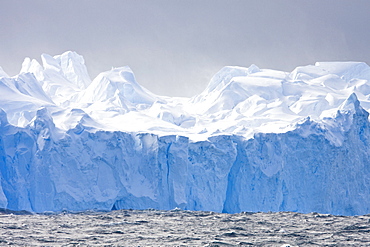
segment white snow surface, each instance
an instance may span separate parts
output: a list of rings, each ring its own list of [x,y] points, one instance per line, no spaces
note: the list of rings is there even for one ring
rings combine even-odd
[[[309,116],[312,119],[320,123],[327,117],[334,117],[341,105],[354,92],[365,110],[370,109],[370,67],[364,63],[356,62],[335,62],[317,63],[313,66],[298,67],[290,73],[280,71],[261,69],[254,65],[248,68],[238,67],[225,67],[216,74],[202,93],[191,98],[169,97],[155,95],[138,84],[132,71],[129,67],[114,68],[110,71],[104,72],[91,81],[82,57],[74,52],[66,52],[61,55],[53,56],[42,54],[42,66],[35,60],[25,59],[20,75],[10,78],[1,69],[1,106],[5,111],[11,124],[20,127],[25,127],[31,123],[38,109],[46,107],[55,125],[60,131],[65,132],[79,124],[83,118],[89,118],[89,125],[97,130],[110,130],[114,131],[152,133],[160,136],[172,134],[186,136],[193,140],[205,140],[212,135],[237,134],[251,139],[255,133],[282,133],[295,129],[294,124]],[[334,144],[338,141],[329,138]],[[18,103],[23,102],[23,107]]]
[[[1,142],[0,146],[1,166],[0,207],[29,210],[39,212],[45,211],[126,208],[152,208],[167,209],[177,207],[194,210],[209,210],[226,212],[287,210],[304,212],[317,211],[324,213],[351,214],[370,213],[370,183],[369,176],[368,115],[370,104],[370,66],[360,62],[323,62],[297,68],[291,72],[261,69],[252,64],[249,68],[225,66],[215,75],[202,93],[191,98],[171,97],[155,95],[140,85],[129,67],[114,68],[100,74],[91,82],[82,57],[74,52],[66,52],[58,56],[42,55],[42,65],[26,57],[19,75],[10,78],[0,67]]]

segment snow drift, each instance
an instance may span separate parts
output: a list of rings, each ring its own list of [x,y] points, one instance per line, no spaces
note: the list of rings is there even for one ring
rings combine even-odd
[[[166,209],[179,208],[191,210],[207,210],[232,213],[243,211],[284,211],[313,212],[350,215],[370,213],[370,132],[368,116],[370,105],[370,67],[364,63],[350,62],[329,62],[296,68],[292,73],[262,69],[254,65],[248,68],[236,67],[225,67],[213,77],[204,92],[192,98],[168,97],[155,95],[138,84],[132,71],[129,67],[115,68],[101,74],[91,81],[82,57],[72,51],[56,56],[42,55],[42,65],[26,57],[19,75],[10,78],[0,67],[0,207],[38,212],[50,211],[95,209],[104,210],[127,208],[142,209],[147,208]]]

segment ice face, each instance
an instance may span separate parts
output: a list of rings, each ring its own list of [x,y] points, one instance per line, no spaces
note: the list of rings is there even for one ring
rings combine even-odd
[[[42,55],[42,66],[35,60],[25,59],[20,75],[11,78],[0,70],[0,206],[15,210],[46,211],[135,208],[207,210],[232,213],[243,211],[280,211],[317,212],[349,215],[370,213],[369,147],[370,69],[365,63],[318,63],[314,66],[297,67],[292,73],[260,69],[255,64],[248,68],[226,67],[214,76],[204,92],[192,98],[172,98],[155,95],[139,85],[129,67],[116,68],[100,74],[91,83],[82,57],[74,52],[67,52],[57,56]]]

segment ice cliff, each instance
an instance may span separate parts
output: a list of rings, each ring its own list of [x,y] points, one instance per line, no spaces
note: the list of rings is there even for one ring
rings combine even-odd
[[[100,74],[92,81],[89,76],[82,57],[74,52],[67,52],[57,56],[41,55],[42,65],[26,57],[19,75],[10,78],[0,67],[0,207],[34,212],[96,209],[105,210],[127,208],[140,208],[204,210],[233,213],[243,211],[282,211],[315,212],[349,215],[370,213],[370,129],[368,115],[370,107],[370,67],[364,63],[350,62],[337,62],[317,63],[313,66],[298,67],[290,73],[257,68],[254,64],[248,68],[236,67],[224,67],[213,77],[204,92],[191,98],[182,98],[158,96],[139,85],[129,67],[116,68]]]

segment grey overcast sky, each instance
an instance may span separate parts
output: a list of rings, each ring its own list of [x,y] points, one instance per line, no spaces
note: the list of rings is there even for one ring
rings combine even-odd
[[[41,53],[56,55],[68,50],[75,51],[84,57],[89,72],[92,79],[99,73],[115,67],[127,65],[132,68],[139,83],[156,94],[172,96],[192,96],[201,92],[215,73],[225,65],[249,66],[255,63],[258,67],[290,71],[298,66],[312,64],[318,61],[362,61],[370,64],[370,1],[366,0],[202,0],[10,0],[0,0],[0,66],[10,75],[18,74],[24,57],[36,58],[39,62]]]

